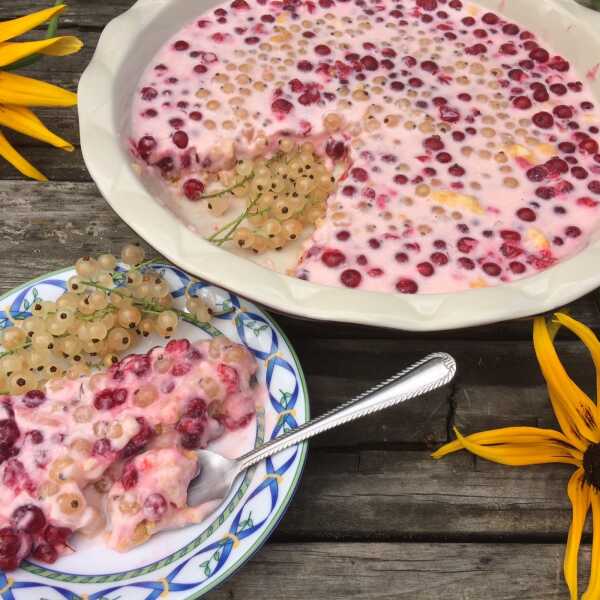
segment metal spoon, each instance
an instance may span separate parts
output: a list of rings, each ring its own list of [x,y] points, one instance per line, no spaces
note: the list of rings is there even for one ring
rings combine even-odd
[[[237,476],[250,467],[270,456],[323,432],[348,422],[387,408],[442,387],[452,380],[456,371],[456,364],[453,358],[445,353],[436,353],[427,356],[394,376],[337,408],[253,450],[239,458],[231,460],[208,450],[198,450],[198,474],[190,484],[188,491],[188,505],[193,506],[212,500],[221,500],[226,497]]]

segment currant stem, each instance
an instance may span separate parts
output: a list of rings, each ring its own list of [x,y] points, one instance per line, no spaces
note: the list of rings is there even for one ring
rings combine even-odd
[[[101,290],[111,294],[114,293],[122,297],[131,297],[121,292],[118,288],[109,288],[93,281],[83,280],[81,284]]]
[[[118,272],[116,273],[121,273],[125,274],[133,272],[139,271],[148,266],[157,262],[155,259],[149,259],[147,260],[142,262],[135,266],[130,268],[125,271]]]
[[[6,356],[12,355],[13,354],[21,350],[29,348],[32,344],[31,342],[28,342],[11,350],[5,351],[0,353],[0,359]]]
[[[153,314],[157,314],[155,315],[161,314],[162,310],[154,310],[150,308],[142,307],[141,310],[144,313]]]
[[[132,304],[146,312],[154,311],[158,314],[167,310],[171,310],[176,313],[181,312],[176,309],[159,307],[155,304],[144,301],[132,299]],[[115,293],[121,297],[132,298],[117,288],[109,288],[95,282],[85,280],[81,282],[83,285],[90,286],[110,294]]]
[[[172,311],[184,320],[197,325],[208,325],[209,323],[195,319],[190,313],[171,307],[161,307],[153,303],[135,300],[131,303],[145,312],[155,314],[159,314],[166,311]],[[81,284],[99,289],[108,293],[116,293],[123,297],[128,297],[117,289],[119,288],[108,288],[106,287],[91,281],[82,281]],[[223,313],[218,313],[215,317],[224,314],[231,311],[224,311]]]
[[[253,172],[248,175],[228,188],[225,188],[216,192],[200,196],[199,200],[209,199],[222,196],[244,185],[254,177],[254,173]]]
[[[261,196],[260,193],[255,199],[250,202],[242,213],[232,221],[223,226],[216,232],[208,238],[210,242],[220,246],[227,241],[230,240],[232,235],[239,226],[247,217],[250,210],[254,207]],[[218,235],[227,232],[225,237],[219,239]]]
[[[248,215],[249,210],[256,204],[261,195],[259,194],[253,201],[249,203],[244,211],[234,220],[226,224],[208,238],[208,241],[219,246],[230,240],[234,232]],[[252,171],[250,174],[232,186],[219,191],[212,194],[201,196],[200,199],[206,199],[223,195],[243,185],[254,178],[255,174]],[[281,153],[278,152],[266,162],[266,165],[270,165],[281,157]],[[222,239],[217,236],[227,231],[227,234]]]
[[[210,237],[209,236],[209,241],[218,244],[216,245],[221,245],[222,241],[217,238],[222,233],[228,230],[232,227],[235,227],[240,224],[243,219],[247,213],[247,209],[235,219],[222,227]]]
[[[83,321],[94,321],[99,318],[101,318],[113,312],[115,312],[119,309],[115,306],[111,305],[103,309],[96,311],[90,315],[83,315],[78,312],[75,317],[76,318]]]

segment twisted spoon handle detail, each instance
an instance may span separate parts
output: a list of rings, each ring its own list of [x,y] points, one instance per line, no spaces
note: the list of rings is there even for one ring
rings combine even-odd
[[[453,358],[445,353],[435,353],[429,355],[373,388],[331,411],[282,436],[277,438],[237,459],[240,472],[272,455],[330,429],[340,425],[395,405],[443,386],[452,380],[456,372],[456,364]]]

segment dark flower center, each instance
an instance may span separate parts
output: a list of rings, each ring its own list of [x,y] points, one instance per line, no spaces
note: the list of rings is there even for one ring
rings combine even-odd
[[[585,473],[585,477],[587,482],[598,490],[600,490],[600,444],[591,444],[584,454],[583,461],[583,466]]]

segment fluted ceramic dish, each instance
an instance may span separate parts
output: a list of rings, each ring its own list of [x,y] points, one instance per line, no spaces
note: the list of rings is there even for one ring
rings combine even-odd
[[[593,237],[589,246],[576,256],[532,277],[490,288],[435,295],[407,295],[376,293],[324,286],[296,279],[268,269],[208,243],[192,232],[170,212],[153,199],[151,192],[134,171],[127,147],[127,131],[132,97],[141,73],[163,43],[191,19],[217,4],[219,0],[139,0],[132,8],[111,22],[104,30],[93,58],[79,83],[79,110],[82,150],[87,167],[103,195],[113,208],[135,231],[169,259],[187,271],[277,310],[303,317],[382,326],[415,331],[442,330],[483,324],[540,313],[565,304],[600,286],[600,231]],[[600,14],[569,0],[479,0],[479,4],[492,10],[498,10],[551,41],[554,48],[571,61],[582,76],[593,71],[600,59]],[[596,95],[600,100],[600,78],[590,82]]]
[[[165,598],[172,600],[190,600],[201,596],[235,572],[257,551],[278,524],[292,497],[301,477],[307,449],[302,443],[256,466],[234,485],[227,497],[202,523],[160,533],[144,544],[124,554],[109,549],[98,540],[88,540],[76,535],[72,542],[76,550],[74,554],[60,558],[52,565],[27,560],[18,570],[8,573],[0,572],[0,598],[5,600],[150,600]],[[258,378],[269,390],[264,409],[256,413],[254,446],[259,445],[306,422],[309,418],[308,399],[303,375],[295,353],[275,323],[255,306],[226,291],[204,283],[196,283],[196,293],[206,297],[223,315],[214,319],[213,325],[233,340],[246,346],[256,357],[259,363]],[[68,278],[75,274],[73,269],[64,269],[30,282],[0,297],[0,329],[9,326],[7,311],[14,318],[28,317],[30,305],[38,298],[52,300],[65,291]],[[184,272],[168,265],[156,265],[170,285],[176,306],[183,309],[183,293],[190,280]],[[212,328],[201,329],[191,324],[182,324],[176,334],[194,341],[216,334]],[[146,351],[163,341],[154,334],[132,348],[132,352]]]

